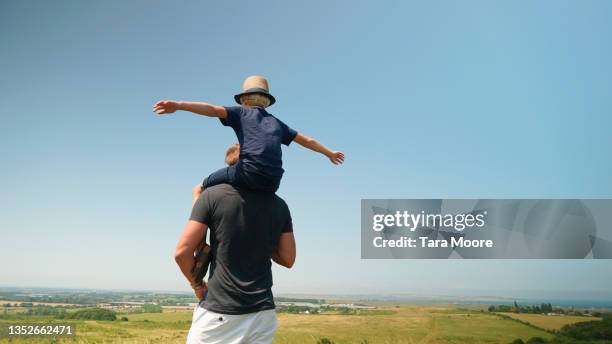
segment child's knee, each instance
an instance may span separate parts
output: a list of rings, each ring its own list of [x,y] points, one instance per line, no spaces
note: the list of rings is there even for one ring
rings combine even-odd
[[[199,195],[202,191],[202,186],[201,184],[197,184],[193,189],[192,193],[194,194],[192,195]]]

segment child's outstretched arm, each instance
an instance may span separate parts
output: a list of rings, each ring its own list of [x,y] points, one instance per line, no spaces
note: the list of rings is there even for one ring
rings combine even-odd
[[[310,137],[306,136],[299,132],[294,139],[294,141],[303,146],[309,149],[322,154],[329,158],[332,163],[336,165],[344,163],[344,153],[339,151],[333,151],[329,149],[325,146],[316,140]]]
[[[203,102],[191,102],[167,100],[156,102],[153,108],[153,111],[160,115],[165,114],[173,113],[178,110],[189,111],[198,114],[211,117],[227,118],[227,111],[223,106],[219,106],[210,104]]]

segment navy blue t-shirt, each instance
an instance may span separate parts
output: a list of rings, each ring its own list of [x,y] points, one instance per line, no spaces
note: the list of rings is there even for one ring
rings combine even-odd
[[[281,144],[289,145],[293,141],[297,134],[297,132],[275,117],[267,112],[264,108],[260,107],[231,106],[233,107],[225,107],[227,114],[227,118],[221,119],[221,123],[225,126],[230,126],[235,132],[240,145],[240,153],[239,164],[244,171],[248,172],[257,173],[268,177],[277,178],[282,177],[284,171],[282,167],[282,155]]]

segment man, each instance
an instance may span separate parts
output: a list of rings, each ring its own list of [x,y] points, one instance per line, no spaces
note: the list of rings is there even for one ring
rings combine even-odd
[[[277,327],[274,301],[271,289],[272,283],[271,260],[290,269],[295,262],[296,250],[290,213],[286,203],[274,193],[259,192],[235,187],[228,184],[222,184],[205,189],[194,205],[190,218],[176,248],[175,259],[181,270],[192,285],[197,285],[190,275],[194,262],[194,252],[205,237],[209,227],[212,258],[207,286],[194,290],[200,302],[194,311],[191,328],[186,343],[271,343]]]

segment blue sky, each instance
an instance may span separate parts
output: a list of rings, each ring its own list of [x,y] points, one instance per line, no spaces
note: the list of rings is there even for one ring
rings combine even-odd
[[[295,145],[284,150],[285,175],[279,193],[292,208],[299,258],[293,271],[274,268],[275,292],[287,293],[408,292],[436,290],[536,291],[605,292],[612,283],[612,261],[365,261],[360,259],[359,210],[361,198],[610,198],[612,194],[612,96],[612,3],[605,1],[435,1],[375,2],[346,1],[270,2],[70,1],[3,1],[0,5],[0,134],[2,206],[0,210],[0,284],[7,285],[188,290],[172,258],[175,243],[189,214],[190,189],[212,171],[222,166],[224,149],[235,140],[233,132],[216,121],[186,113],[160,118],[150,110],[157,99],[201,100],[229,106],[247,74],[265,74],[278,101],[269,111],[296,129],[346,153],[346,163],[338,168],[323,158]]]

